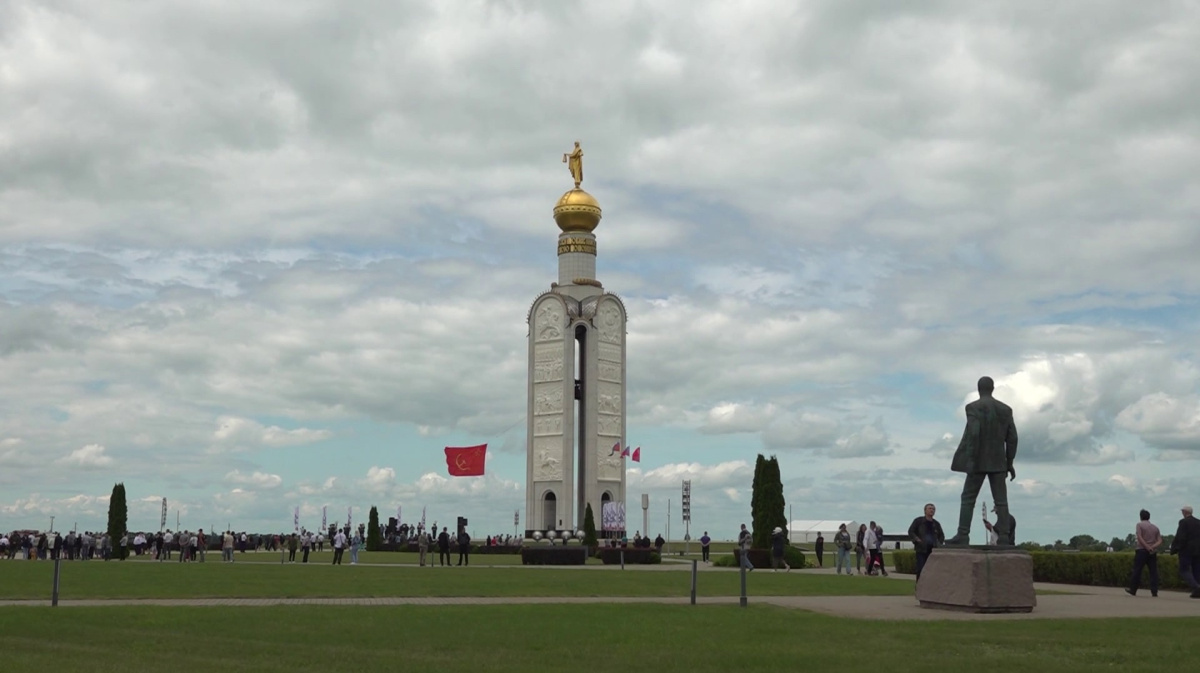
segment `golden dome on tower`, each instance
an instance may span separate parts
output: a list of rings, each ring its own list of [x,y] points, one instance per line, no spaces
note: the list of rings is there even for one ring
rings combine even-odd
[[[596,228],[602,216],[601,208],[595,198],[585,191],[579,188],[575,188],[565,193],[558,201],[553,210],[554,219],[563,232],[583,232],[590,233]]]

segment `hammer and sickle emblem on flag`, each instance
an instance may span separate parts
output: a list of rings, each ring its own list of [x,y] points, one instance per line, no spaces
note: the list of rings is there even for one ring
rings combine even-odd
[[[448,471],[451,476],[484,476],[487,444],[468,447],[445,447],[445,454]]]

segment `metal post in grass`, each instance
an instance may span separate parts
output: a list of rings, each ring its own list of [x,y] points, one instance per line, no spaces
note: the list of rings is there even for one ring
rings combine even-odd
[[[624,558],[624,552],[623,547],[620,552],[620,560],[621,568],[623,571],[625,567]]]
[[[740,584],[741,590],[739,603],[741,607],[746,607],[748,603],[747,600],[747,574],[745,566],[745,558],[739,559],[740,577]],[[747,554],[748,550],[740,550],[743,556]]]
[[[692,561],[691,584],[690,601],[691,605],[696,605],[697,581],[697,560],[693,559]]]
[[[60,573],[61,553],[59,556],[55,558],[54,565],[54,569],[52,595],[52,607],[56,607],[58,604],[60,584]]]

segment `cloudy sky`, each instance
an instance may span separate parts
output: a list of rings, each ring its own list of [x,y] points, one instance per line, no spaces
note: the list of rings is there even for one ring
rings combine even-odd
[[[113,482],[126,483],[133,528],[157,528],[161,497],[185,527],[289,530],[296,505],[306,526],[371,507],[444,522],[465,514],[478,534],[509,531],[524,500],[527,306],[558,277],[551,206],[572,183],[560,157],[577,138],[585,150],[585,186],[602,204],[597,277],[629,307],[629,444],[642,446],[643,461],[629,470],[631,520],[642,492],[651,494],[651,532],[665,532],[670,497],[678,535],[679,481],[693,480],[695,525],[725,539],[747,518],[755,455],[778,455],[794,519],[875,519],[898,533],[929,499],[952,525],[962,478],[947,471],[978,376],[991,375],[1015,412],[1021,443],[1011,498],[1021,540],[1128,534],[1142,506],[1173,532],[1179,504],[1200,501],[1200,264],[1200,9],[1193,3],[744,2],[122,2],[11,0],[0,5],[0,527],[102,527]],[[442,446],[489,443],[487,477],[447,478]]]

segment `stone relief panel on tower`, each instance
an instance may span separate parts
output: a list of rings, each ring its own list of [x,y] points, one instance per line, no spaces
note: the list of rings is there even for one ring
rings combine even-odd
[[[544,417],[539,417],[534,420],[534,436],[540,436],[561,435],[563,431],[563,419],[558,416],[546,416]]]
[[[563,478],[561,438],[551,437],[536,438],[534,442],[534,481],[558,481]]]
[[[606,385],[607,382],[599,382],[598,407],[598,412],[602,414],[620,415],[622,406],[621,392],[618,386]]]
[[[597,434],[608,437],[621,438],[621,420],[620,416],[612,415],[600,415],[598,418],[598,425]]]
[[[554,299],[547,299],[542,302],[535,314],[534,334],[536,341],[557,341],[563,338],[563,329],[565,322],[565,312],[560,300]]]
[[[620,480],[624,461],[621,455],[618,453],[610,455],[598,455],[597,476],[599,480]]]
[[[620,344],[624,333],[624,326],[620,308],[612,302],[606,302],[598,309],[595,321],[601,342],[612,344]]]
[[[534,415],[562,414],[563,410],[563,394],[562,385],[555,383],[550,383],[546,384],[535,384],[534,399]]]
[[[602,360],[598,362],[598,380],[616,383],[621,383],[622,379],[621,364],[614,362],[608,362]]]
[[[559,343],[542,343],[534,346],[534,382],[541,382],[562,381],[564,369],[563,356],[563,346]]]

